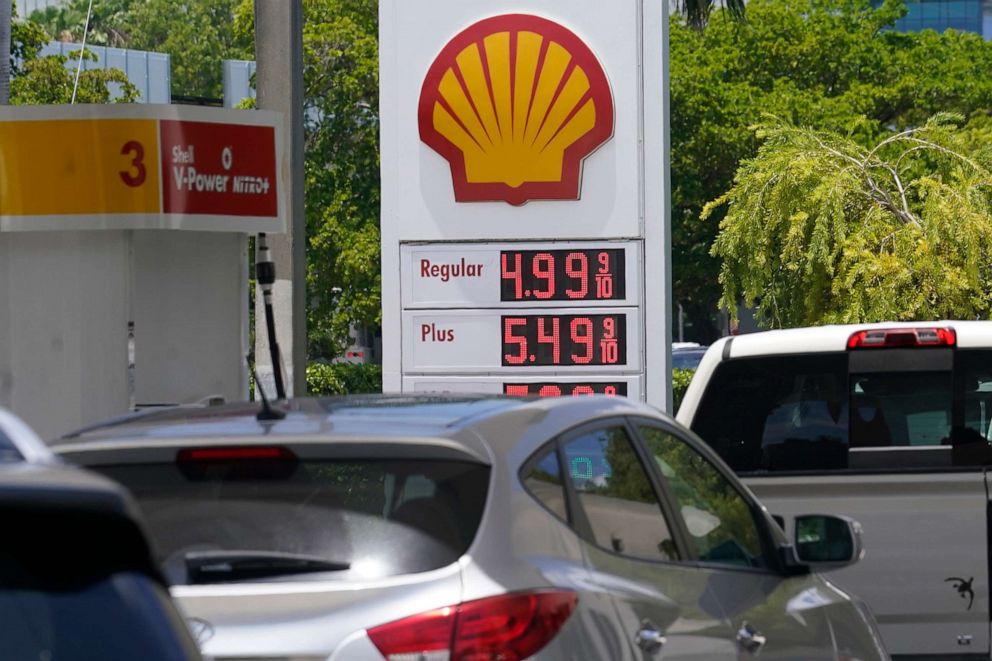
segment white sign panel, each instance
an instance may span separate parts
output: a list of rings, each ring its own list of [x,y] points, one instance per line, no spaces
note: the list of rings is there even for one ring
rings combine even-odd
[[[404,373],[517,372],[600,372],[618,373],[640,370],[640,347],[639,316],[636,308],[605,310],[601,308],[562,308],[550,313],[526,309],[485,311],[441,310],[409,311],[404,312]]]
[[[581,242],[541,243],[525,243],[419,244],[401,245],[402,297],[404,308],[488,307],[518,306],[559,307],[579,304],[620,306],[637,305],[640,300],[640,250],[637,242]]]
[[[510,13],[488,0],[389,0],[382,3],[383,93],[383,146],[393,158],[383,161],[384,184],[391,184],[404,220],[396,225],[400,240],[500,239],[504,240],[641,236],[641,214],[636,190],[639,177],[638,39],[638,3],[589,0],[517,3]],[[391,180],[389,168],[400,168]]]
[[[646,0],[521,0],[508,9],[488,0],[380,0],[380,89],[382,212],[383,385],[386,392],[426,387],[420,376],[437,376],[444,384],[469,384],[475,375],[522,378],[565,375],[580,387],[582,379],[620,379],[635,396],[664,407],[669,399],[668,197],[666,84],[667,5]],[[547,378],[548,394],[559,387]]]

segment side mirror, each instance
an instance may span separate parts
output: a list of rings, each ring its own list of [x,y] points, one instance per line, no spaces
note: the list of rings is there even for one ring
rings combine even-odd
[[[795,556],[799,563],[818,571],[822,571],[839,568],[853,564],[861,559],[864,554],[861,524],[851,518],[832,515],[804,515],[795,517],[794,534],[794,544]]]

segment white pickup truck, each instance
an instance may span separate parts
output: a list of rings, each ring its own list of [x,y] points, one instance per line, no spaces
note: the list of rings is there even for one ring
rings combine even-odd
[[[874,612],[889,652],[897,659],[990,659],[990,536],[992,528],[992,321],[946,321],[835,326],[772,331],[725,338],[713,344],[699,365],[676,417],[709,443],[773,512],[789,520],[794,513],[807,512],[848,515],[863,524],[866,555],[861,563],[830,574],[831,581],[863,598]]]

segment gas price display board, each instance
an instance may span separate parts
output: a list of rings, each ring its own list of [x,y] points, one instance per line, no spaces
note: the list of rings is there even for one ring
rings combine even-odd
[[[517,0],[510,8],[482,0],[380,0],[380,210],[383,388],[385,392],[480,392],[537,396],[625,396],[665,408],[670,401],[669,348],[671,330],[668,143],[667,108],[667,18],[663,6],[649,0]]]
[[[641,259],[638,241],[576,242],[457,244],[408,244],[401,246],[404,351],[403,364],[406,385],[415,390],[488,391],[514,395],[575,396],[595,394],[638,396],[639,380],[630,376],[641,370],[637,270]],[[435,375],[453,374],[451,382]],[[466,380],[465,374],[480,374]]]

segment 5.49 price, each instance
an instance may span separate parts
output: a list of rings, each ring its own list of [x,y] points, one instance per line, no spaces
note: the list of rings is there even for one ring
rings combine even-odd
[[[593,314],[589,315],[542,315],[502,316],[502,366],[529,366],[626,365],[626,314]]]

